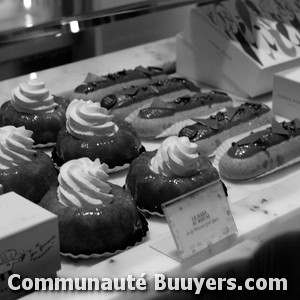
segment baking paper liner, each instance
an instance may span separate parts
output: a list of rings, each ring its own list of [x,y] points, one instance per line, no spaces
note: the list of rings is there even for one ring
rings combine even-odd
[[[117,166],[113,168],[108,168],[107,172],[108,174],[118,172],[126,169],[129,168],[129,164],[127,164],[129,163],[125,164],[122,166]]]
[[[33,147],[34,148],[40,149],[53,147],[56,143],[54,143],[50,142],[52,143],[40,144],[34,144]]]
[[[147,210],[148,209],[142,208],[144,209],[140,208],[139,209],[140,211],[151,216],[156,216],[164,218],[165,216],[165,215],[158,212],[154,212],[156,211],[152,212]]]
[[[148,223],[145,217],[142,213],[139,213],[140,218],[142,223],[142,233],[137,237],[137,241],[134,243],[129,243],[129,244],[126,248],[122,249],[117,249],[116,251],[112,252],[96,253],[88,255],[84,254],[77,254],[77,255],[70,253],[65,253],[61,252],[61,256],[68,257],[74,259],[92,259],[105,258],[118,254],[122,252],[130,249],[144,242],[145,239],[147,235],[148,229],[149,231],[148,224]]]
[[[232,142],[236,142],[243,138],[247,136],[252,132],[255,132],[266,129],[266,128],[270,127],[270,123],[257,129],[253,130],[247,132],[229,139],[222,144],[214,151],[215,157],[213,161],[213,163],[214,167],[218,169],[220,160],[221,159],[223,155],[225,155],[232,144]],[[290,166],[299,162],[300,162],[300,156],[296,158],[289,161],[282,165],[277,167],[251,179],[239,180],[238,181],[252,181],[268,175],[273,173]],[[224,177],[227,179],[231,181],[236,181],[238,180],[232,180],[229,178]]]

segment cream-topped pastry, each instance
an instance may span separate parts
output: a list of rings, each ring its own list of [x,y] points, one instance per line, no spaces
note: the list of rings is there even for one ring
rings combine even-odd
[[[67,119],[66,126],[68,133],[75,137],[80,138],[92,138],[96,136],[111,135],[117,132],[118,128],[112,120],[114,115],[108,115],[107,109],[100,106],[100,104],[92,101],[91,100],[87,101],[75,99],[69,104],[66,114]]]
[[[12,97],[1,105],[0,110],[0,127],[11,125],[16,127],[25,126],[26,129],[32,131],[32,138],[34,141],[34,147],[41,147],[52,146],[56,143],[58,132],[65,127],[66,119],[66,110],[69,103],[66,99],[52,94],[50,92],[43,81],[35,79],[19,84],[11,93]]]
[[[158,149],[156,154],[151,160],[151,168],[153,172],[169,177],[187,177],[196,174],[199,170],[199,156],[197,152],[197,144],[191,143],[187,137],[183,137],[171,136],[163,141]]]
[[[34,150],[33,147],[34,141],[32,137],[33,132],[24,128],[24,126],[18,127],[8,125],[0,128],[0,183],[3,187],[3,192],[6,193],[12,191],[37,204],[45,194],[52,186],[57,185],[57,174],[51,158],[44,152]]]
[[[34,79],[36,80],[31,80],[27,82],[22,83],[15,88],[12,92],[12,98],[11,102],[13,107],[16,111],[20,113],[33,114],[39,113],[40,114],[53,113],[55,108],[58,104],[54,101],[54,97],[51,95],[44,82]]]
[[[32,149],[34,141],[31,137],[32,135],[32,131],[26,130],[24,126],[20,127],[10,126],[5,126],[0,129],[0,169],[7,169],[13,166],[17,166],[25,162],[29,162],[33,160],[33,155],[37,152]]]
[[[105,164],[101,164],[99,158],[93,161],[86,157],[84,157],[79,159],[66,162],[61,168],[58,180],[59,181],[58,194],[59,201],[65,205],[70,206],[83,207],[93,205],[109,204],[113,200],[114,196],[110,194],[111,188],[108,182],[109,177],[106,172],[109,167]]]
[[[130,246],[134,245],[138,242],[145,236],[147,229],[147,224],[142,215],[140,215],[133,200],[131,195],[122,188],[108,181],[107,168],[107,164],[101,164],[99,159],[94,160],[84,157],[66,162],[60,169],[59,182],[58,186],[53,186],[39,204],[46,209],[52,212],[58,216],[60,241],[60,248],[61,252],[74,257],[82,257],[82,255],[99,255],[113,253],[118,250],[123,250]]]
[[[153,151],[146,151],[142,153],[135,159],[131,163],[126,177],[125,186],[126,190],[131,193],[136,204],[139,208],[146,211],[151,214],[156,214],[163,215],[162,204],[168,201],[190,192],[198,188],[206,185],[219,179],[218,171],[212,165],[207,157],[197,153],[197,145],[189,141],[188,137],[183,137],[171,136],[163,141],[158,149]]]
[[[110,170],[118,170],[121,168],[126,168],[131,161],[141,153],[144,149],[137,134],[130,124],[117,118],[109,114],[106,108],[100,106],[100,103],[91,101],[91,100],[86,101],[75,99],[69,105],[66,112],[66,126],[59,132],[54,150],[52,152],[52,157],[56,164],[59,166],[70,160],[82,157],[87,157],[93,161],[98,158],[103,163],[107,164]]]

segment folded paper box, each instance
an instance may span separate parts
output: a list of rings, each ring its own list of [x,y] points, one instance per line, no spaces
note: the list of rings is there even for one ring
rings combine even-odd
[[[192,9],[183,36],[194,49],[198,49],[202,54],[202,61],[207,60],[215,69],[214,73],[219,72],[221,78],[231,82],[251,98],[272,91],[273,75],[278,72],[300,64],[300,9],[295,0],[269,1],[251,0],[247,1],[231,0],[229,1],[218,1],[200,6]],[[201,68],[202,72],[207,72],[207,68]],[[181,74],[181,66],[176,70]],[[179,51],[178,55],[186,55]],[[212,73],[209,80],[213,80]],[[195,62],[200,68],[200,63]]]
[[[219,89],[237,95],[245,99],[248,95],[228,77],[224,73],[215,63],[207,59],[207,57],[199,49],[195,47],[180,33],[176,37],[177,73],[184,77],[197,82],[202,83],[210,87]]]
[[[56,272],[60,269],[60,255],[59,246],[58,223],[57,216],[13,192],[0,195],[0,292],[0,299],[14,299],[20,296],[24,292],[20,291],[12,291],[8,285],[8,279],[13,274],[18,274],[21,278],[47,278],[56,276]]]
[[[300,118],[300,67],[296,67],[285,71],[280,72],[274,75],[273,100],[273,110],[275,114],[285,117],[289,119]]]

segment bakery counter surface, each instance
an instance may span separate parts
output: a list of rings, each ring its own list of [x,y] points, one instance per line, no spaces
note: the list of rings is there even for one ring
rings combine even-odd
[[[98,291],[90,292],[74,291],[56,293],[39,291],[24,297],[25,300],[46,299],[73,299],[127,299],[163,299],[164,293],[155,291],[154,282],[155,274],[163,274],[169,277],[191,278],[206,277],[221,277],[228,276],[228,269],[231,277],[243,277],[247,272],[247,261],[251,260],[262,244],[273,237],[283,233],[300,230],[299,218],[300,214],[300,208],[298,179],[300,175],[300,165],[281,171],[266,178],[248,184],[236,185],[225,182],[228,188],[230,205],[238,230],[237,235],[221,244],[212,247],[206,251],[181,263],[171,257],[176,249],[166,222],[162,218],[149,217],[149,234],[143,243],[114,256],[95,260],[74,260],[62,258],[62,269],[58,272],[58,276],[64,278],[68,277],[75,278],[125,278],[129,275],[138,278],[144,275],[147,281],[147,292],[108,292]],[[158,251],[158,246],[168,242],[170,251]],[[184,295],[180,298],[180,295],[172,293],[172,298],[188,299]],[[167,290],[165,296],[170,297]]]
[[[59,292],[35,292],[23,298],[28,300],[39,299],[68,299],[87,298],[104,299],[121,298],[135,299],[159,297],[151,286],[155,274],[162,273],[169,276],[191,277],[204,275],[212,269],[227,262],[237,261],[251,257],[261,242],[280,232],[300,227],[299,222],[294,222],[300,212],[300,189],[297,179],[300,175],[300,165],[298,164],[257,180],[240,183],[235,183],[224,181],[228,189],[228,198],[238,231],[236,235],[194,257],[181,264],[171,256],[176,249],[168,226],[165,220],[156,216],[148,217],[149,229],[147,237],[138,245],[113,256],[93,259],[80,259],[76,260],[65,257],[61,258],[62,266],[57,275],[62,278],[75,277],[119,278],[131,275],[137,278],[144,275],[149,285],[143,294],[128,292]],[[124,50],[114,53],[39,72],[37,76],[44,80],[52,93],[63,95],[82,82],[88,72],[103,74],[137,66],[162,65],[175,60],[176,55],[175,38],[165,40]],[[10,91],[21,82],[37,74],[31,74],[0,82],[0,98],[2,102],[10,98]],[[121,186],[125,184],[126,170],[111,175],[111,181]],[[158,251],[157,244],[169,243],[170,253]],[[154,143],[150,142],[143,143],[147,150],[156,149],[160,141]],[[270,95],[257,101],[270,102]]]

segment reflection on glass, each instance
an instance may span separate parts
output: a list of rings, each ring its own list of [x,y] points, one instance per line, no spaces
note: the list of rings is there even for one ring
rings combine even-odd
[[[26,14],[25,17],[25,27],[26,27],[28,28],[33,26],[33,19],[31,15],[30,14]]]
[[[32,1],[30,0],[23,0],[23,4],[25,9],[28,10],[32,7]]]
[[[78,21],[71,21],[70,24],[70,31],[73,33],[78,33],[80,30]]]
[[[38,37],[55,36],[66,33],[76,33],[88,28],[124,19],[160,11],[198,3],[204,3],[216,0],[113,0],[93,0],[89,1],[79,0],[71,0],[67,1],[63,0],[0,0],[0,44],[4,44]]]

